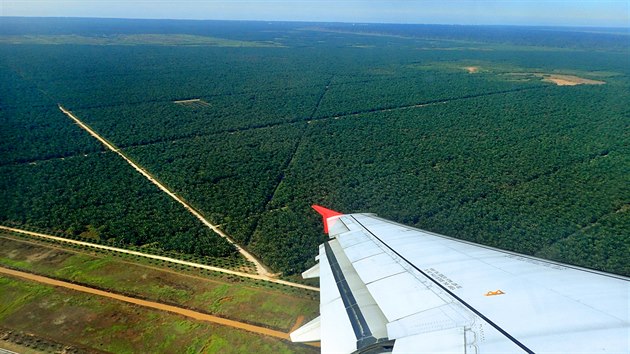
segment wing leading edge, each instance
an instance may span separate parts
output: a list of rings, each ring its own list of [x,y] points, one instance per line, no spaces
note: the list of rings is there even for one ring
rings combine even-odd
[[[291,338],[295,341],[321,340],[322,353],[382,352],[407,353],[429,352],[434,353],[496,353],[517,352],[630,353],[630,282],[628,278],[557,263],[474,244],[402,225],[368,214],[342,214],[317,206],[316,210],[322,214],[331,239],[319,247],[318,265],[302,274],[307,277],[320,276],[320,317],[292,333]]]

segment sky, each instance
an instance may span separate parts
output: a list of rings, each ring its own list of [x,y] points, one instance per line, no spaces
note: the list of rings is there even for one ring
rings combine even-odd
[[[630,0],[389,0],[277,0],[273,1],[253,0],[182,0],[178,1],[116,0],[0,0],[0,16],[140,18],[164,19],[234,20],[299,21],[343,22],[358,23],[394,23],[508,25],[581,26],[610,27],[630,27]]]

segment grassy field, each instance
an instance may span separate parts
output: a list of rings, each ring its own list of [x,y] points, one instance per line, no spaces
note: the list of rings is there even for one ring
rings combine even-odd
[[[0,294],[0,320],[4,326],[9,327],[16,331],[31,333],[41,337],[45,340],[59,341],[78,348],[86,352],[138,353],[240,353],[249,352],[274,353],[317,352],[313,349],[289,343],[285,341],[197,321],[164,312],[155,311],[104,298],[96,297],[68,290],[13,279],[9,277],[0,276],[0,286],[3,290]]]
[[[2,235],[0,239],[0,265],[6,266],[113,292],[174,305],[286,332],[292,328],[301,315],[308,319],[316,316],[318,304],[313,295],[289,293],[277,288],[267,288],[238,280],[230,281],[205,274],[177,271],[155,265],[140,264],[111,255],[91,254],[78,250],[68,250]],[[149,338],[162,332],[149,325],[137,326],[143,322],[152,323],[154,318],[160,318],[160,326],[203,330],[208,324],[200,325],[191,320],[177,320],[176,316],[159,314],[149,310],[143,310],[133,315],[133,311],[122,310],[122,314],[113,314],[128,305],[117,304],[112,300],[87,299],[84,294],[72,294],[73,301],[61,301],[51,308],[41,304],[42,299],[68,296],[69,290],[56,290],[47,286],[8,279],[4,279],[0,286],[3,290],[3,306],[0,310],[0,324],[18,330],[26,330],[37,335],[54,334],[51,338],[61,342],[118,352],[137,352],[142,342],[126,345],[115,342],[125,337],[126,331],[136,331]],[[81,342],[70,341],[62,335],[70,330],[52,331],[36,326],[28,320],[21,324],[18,318],[30,319],[24,311],[42,307],[53,312],[33,315],[33,319],[55,314],[73,320],[65,326],[82,326],[91,318],[113,316],[112,324],[95,323],[94,334]],[[211,347],[223,343],[231,346],[236,337],[251,347],[236,347],[250,350],[268,339],[247,338],[253,334],[247,334],[242,338],[235,334],[218,334]],[[195,352],[208,344],[191,336],[185,345]],[[295,349],[299,351],[303,348],[271,341],[269,349],[278,347],[282,350]],[[107,330],[112,342],[102,344],[91,341]],[[160,352],[173,352],[167,343],[164,347],[152,348]],[[116,321],[123,321],[128,325],[119,325]],[[217,333],[231,331],[221,328]],[[184,345],[179,341],[175,345]]]
[[[44,245],[5,236],[0,237],[0,264],[11,267],[86,285],[161,302],[175,304],[228,318],[286,331],[292,327],[298,316],[303,315],[312,318],[317,313],[316,293],[282,291],[283,286],[275,285],[277,289],[265,288],[253,282],[249,284],[244,280],[228,281],[224,278],[210,276],[200,273],[176,271],[162,266],[141,264],[106,254],[91,254],[84,251],[73,251]]]

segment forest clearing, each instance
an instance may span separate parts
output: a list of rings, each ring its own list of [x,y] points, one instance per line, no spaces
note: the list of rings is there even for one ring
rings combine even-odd
[[[571,75],[549,74],[541,74],[537,73],[533,75],[535,75],[542,78],[542,80],[548,82],[552,82],[560,86],[571,86],[584,84],[589,85],[602,85],[606,82],[595,80],[587,79]]]

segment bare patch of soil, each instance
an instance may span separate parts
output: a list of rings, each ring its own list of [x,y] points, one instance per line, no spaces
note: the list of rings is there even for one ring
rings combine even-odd
[[[189,107],[206,107],[211,105],[207,102],[201,99],[186,99],[188,100],[183,100],[173,101],[173,103],[184,106]]]
[[[295,323],[289,332],[292,332],[298,329],[304,322],[305,318],[303,315],[299,315],[297,318]]]
[[[232,296],[229,296],[221,298],[217,301],[221,304],[232,301],[233,299],[233,297]]]
[[[576,76],[570,75],[546,74],[537,74],[536,76],[542,77],[542,81],[554,83],[559,86],[571,86],[583,84],[590,85],[601,85],[606,83],[603,81],[594,80],[582,78]]]
[[[26,258],[29,263],[46,259],[50,257],[52,257],[56,256],[56,254],[55,250],[50,249],[50,250],[34,253],[27,256]]]
[[[521,75],[532,75],[536,77],[541,78],[543,82],[548,82],[553,83],[559,86],[563,86],[588,85],[601,85],[606,83],[603,81],[593,80],[580,77],[572,75],[556,74],[540,73],[521,73]]]

